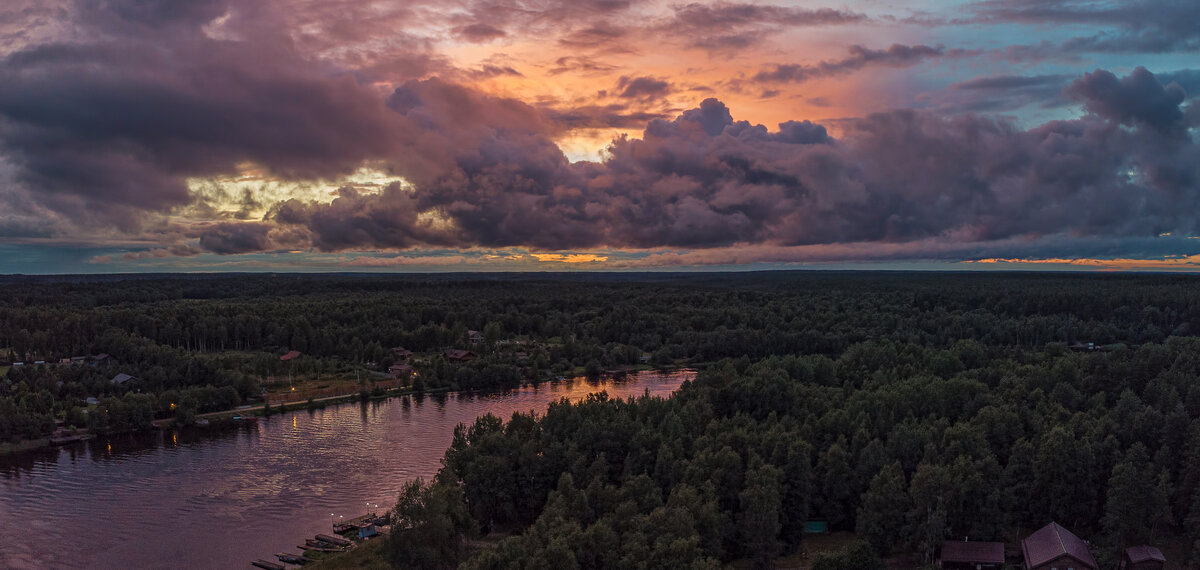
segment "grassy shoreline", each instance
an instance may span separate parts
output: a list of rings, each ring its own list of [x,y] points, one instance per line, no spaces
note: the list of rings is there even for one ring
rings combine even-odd
[[[36,450],[52,446],[50,438],[40,438],[33,440],[23,440],[15,443],[9,442],[0,443],[0,455],[12,454]]]

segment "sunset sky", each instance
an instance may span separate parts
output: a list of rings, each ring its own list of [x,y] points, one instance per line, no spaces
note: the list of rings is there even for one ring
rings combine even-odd
[[[165,271],[309,271],[674,270],[794,267],[1200,270],[1200,3],[1195,0],[1067,1],[756,2],[371,0],[7,0],[0,4],[0,273],[79,273]]]

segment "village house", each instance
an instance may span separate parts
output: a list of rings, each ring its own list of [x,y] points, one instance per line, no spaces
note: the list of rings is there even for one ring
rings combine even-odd
[[[1085,542],[1077,536],[1057,523],[1053,522],[1023,539],[1021,546],[1026,570],[1099,570],[1098,565]]]
[[[1119,570],[1163,570],[1166,560],[1165,556],[1158,548],[1151,546],[1134,546],[1125,550],[1121,563],[1119,565]]]
[[[303,354],[300,352],[295,350],[291,350],[280,357],[280,361],[289,361],[298,358]]]
[[[137,378],[128,374],[124,373],[119,373],[110,380],[110,384],[118,386],[123,386],[127,384],[132,382],[136,383]]]
[[[410,379],[413,375],[413,366],[399,362],[398,362],[389,367],[388,372],[393,379]]]
[[[413,355],[412,351],[408,350],[401,346],[397,346],[392,349],[394,356],[397,361],[407,361]]]
[[[471,351],[459,349],[445,349],[442,354],[446,360],[456,362],[468,362],[477,358],[477,355]]]
[[[473,330],[469,330],[467,334],[468,334],[468,340],[472,346],[478,346],[483,344],[485,340],[483,333]]]
[[[943,570],[997,570],[1003,567],[1005,563],[1005,548],[1003,543],[995,542],[981,542],[953,541],[944,543],[941,551],[940,566]]]

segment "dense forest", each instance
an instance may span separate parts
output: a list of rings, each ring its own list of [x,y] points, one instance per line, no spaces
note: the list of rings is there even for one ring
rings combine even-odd
[[[707,369],[670,399],[612,401],[600,396],[575,405],[559,403],[540,416],[486,417],[459,429],[436,482],[425,487],[411,486],[400,499],[393,554],[398,567],[442,567],[461,560],[463,568],[713,568],[733,559],[750,559],[766,569],[775,556],[802,547],[804,522],[821,519],[835,529],[856,531],[880,556],[911,551],[919,563],[931,563],[938,547],[950,537],[1005,541],[1055,520],[1091,538],[1104,568],[1114,567],[1116,549],[1181,536],[1189,542],[1200,538],[1200,338],[1173,338],[1134,349],[1077,353],[1058,345],[1043,350],[990,348],[975,340],[960,340],[943,349],[885,339],[854,344],[838,358],[810,355],[727,360]],[[467,559],[454,537],[498,528],[520,533]]]
[[[818,559],[821,568],[877,567],[880,558],[905,553],[919,564],[930,563],[945,539],[1007,540],[1054,520],[1089,538],[1107,564],[1121,546],[1167,540],[1200,551],[1200,282],[1189,276],[1031,274],[771,272],[734,274],[379,276],[158,276],[91,278],[0,277],[0,440],[48,434],[57,421],[107,430],[135,429],[172,413],[225,409],[256,397],[264,385],[284,374],[352,375],[354,370],[386,371],[396,345],[422,354],[469,346],[467,330],[483,331],[480,359],[461,365],[434,358],[423,365],[421,389],[490,389],[569,373],[638,364],[699,366],[703,372],[670,399],[611,400],[600,396],[575,405],[560,402],[542,414],[483,419],[459,429],[435,481],[410,484],[400,498],[389,544],[395,566],[426,568],[712,568],[739,559],[767,568],[774,556],[804,550],[806,521],[820,521],[863,539],[844,553]],[[471,540],[491,531],[511,535],[493,549],[470,549]],[[101,354],[110,359],[91,365],[53,365],[64,358]],[[516,341],[529,356],[519,366],[501,346]],[[135,387],[110,381],[118,371],[138,377]],[[278,359],[288,349],[305,354],[293,364]],[[101,403],[83,418],[89,396]]]

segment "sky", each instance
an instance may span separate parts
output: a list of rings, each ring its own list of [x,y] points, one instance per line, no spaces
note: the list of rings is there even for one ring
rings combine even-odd
[[[991,0],[676,2],[625,0],[7,0],[0,4],[0,273],[102,273],[192,271],[498,271],[763,269],[781,267],[1200,271],[1200,3],[1193,0]]]

